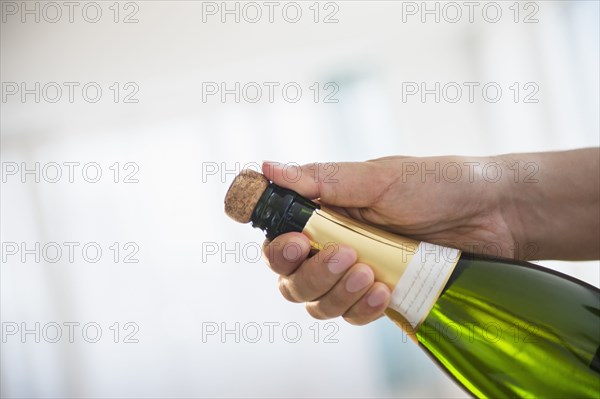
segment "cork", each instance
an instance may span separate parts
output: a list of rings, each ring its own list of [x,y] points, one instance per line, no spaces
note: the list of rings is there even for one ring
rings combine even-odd
[[[241,223],[246,223],[250,222],[252,214],[261,196],[270,183],[264,175],[252,170],[243,170],[235,178],[228,190],[225,197],[225,213],[234,220]]]

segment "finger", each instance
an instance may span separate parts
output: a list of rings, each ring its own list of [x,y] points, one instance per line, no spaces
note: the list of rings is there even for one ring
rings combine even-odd
[[[311,248],[309,239],[303,234],[295,232],[279,235],[272,241],[266,240],[263,245],[263,255],[267,263],[273,271],[281,275],[288,275],[294,272],[308,256]]]
[[[376,201],[382,191],[389,184],[392,169],[376,162],[344,163],[316,163],[299,166],[273,162],[264,162],[262,167],[264,175],[278,185],[293,190],[310,199],[320,198],[322,202],[332,205],[343,207],[368,207]]]
[[[334,287],[328,292],[317,300],[312,302],[307,303],[306,308],[311,316],[318,319],[328,319],[340,316],[348,311],[368,290],[374,282],[374,274],[371,268],[364,264],[359,263],[354,265]]]
[[[293,273],[288,276],[281,276],[279,280],[280,290],[287,300],[297,302],[304,302],[311,301],[325,294],[342,278],[344,274],[350,267],[356,263],[357,256],[355,251],[349,247],[341,245],[330,245],[325,248],[312,257],[303,262],[301,266]]]
[[[388,286],[380,282],[375,282],[364,296],[350,308],[347,312],[343,314],[344,319],[350,323],[356,325],[363,325],[373,321],[382,316],[383,312],[389,304],[391,297],[391,293]]]

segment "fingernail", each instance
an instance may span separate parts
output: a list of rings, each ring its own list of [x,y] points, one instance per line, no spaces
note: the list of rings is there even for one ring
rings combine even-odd
[[[387,291],[382,287],[375,287],[373,291],[369,295],[367,299],[367,302],[369,306],[374,307],[378,307],[380,306],[386,301],[387,297]]]
[[[339,274],[345,271],[354,264],[356,258],[355,254],[353,250],[349,248],[340,246],[336,246],[332,255],[327,260],[327,266],[330,272],[334,274]]]
[[[367,287],[372,281],[370,273],[365,272],[367,271],[361,270],[363,271],[357,271],[352,273],[348,278],[346,282],[346,289],[351,293],[355,293]]]
[[[289,262],[294,262],[299,260],[301,256],[309,250],[309,246],[306,242],[302,240],[296,241],[291,241],[285,244],[284,245],[282,253],[285,260]]]

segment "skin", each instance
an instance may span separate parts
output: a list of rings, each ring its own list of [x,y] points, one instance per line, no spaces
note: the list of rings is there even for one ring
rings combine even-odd
[[[290,189],[359,220],[402,235],[471,252],[525,260],[533,259],[587,260],[600,258],[600,148],[558,152],[502,155],[491,157],[461,157],[453,156],[420,158],[396,156],[356,163],[313,164],[297,167],[276,163],[263,163],[263,174],[276,184]],[[300,233],[287,233],[263,245],[263,252],[266,262],[279,276],[279,289],[286,299],[293,302],[304,302],[310,315],[318,319],[327,319],[341,316],[351,324],[362,325],[381,317],[390,300],[390,287],[376,281],[369,265],[356,263],[357,255],[353,249],[342,245],[325,249],[316,256],[312,253],[308,238]]]

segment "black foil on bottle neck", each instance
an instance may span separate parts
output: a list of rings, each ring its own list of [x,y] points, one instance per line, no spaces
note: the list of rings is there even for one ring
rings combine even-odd
[[[319,205],[301,196],[297,193],[291,190],[285,189],[274,184],[271,182],[259,200],[253,212],[251,219],[253,227],[258,228],[265,231],[267,239],[271,240],[282,234],[290,232],[302,232],[308,220]]]

